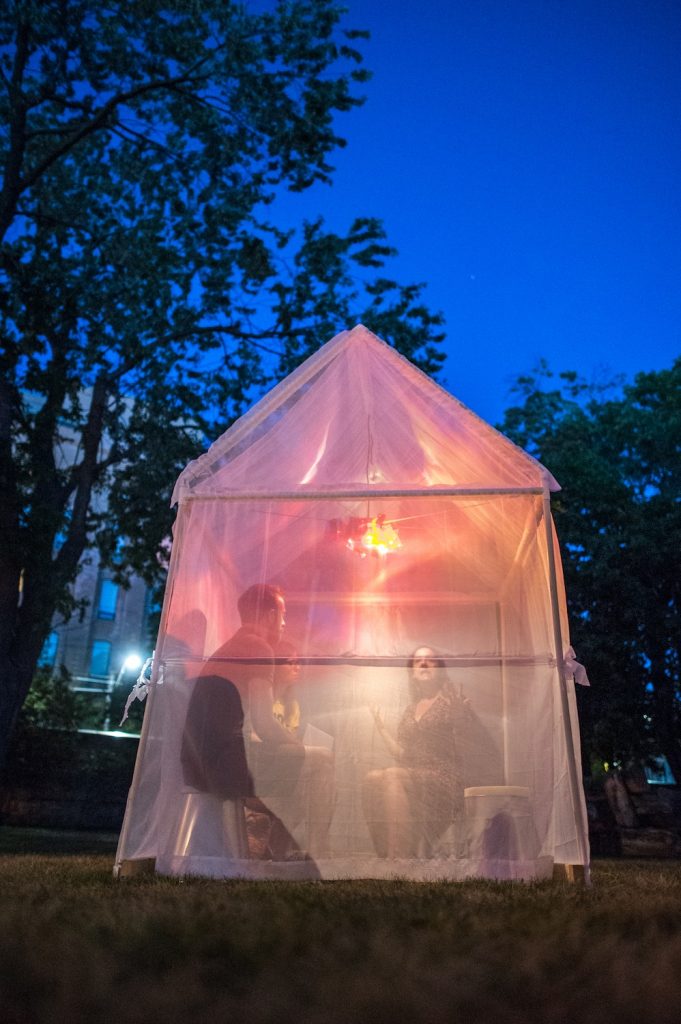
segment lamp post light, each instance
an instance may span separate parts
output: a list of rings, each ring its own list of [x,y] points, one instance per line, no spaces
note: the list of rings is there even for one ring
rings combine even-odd
[[[117,679],[117,685],[120,680],[124,671],[135,671],[141,668],[144,659],[137,653],[135,652],[130,654],[125,658]]]

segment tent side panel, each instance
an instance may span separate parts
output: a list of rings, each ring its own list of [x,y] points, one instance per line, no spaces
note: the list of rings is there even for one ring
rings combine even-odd
[[[567,677],[564,659],[565,653],[570,645],[567,630],[567,605],[558,542],[550,510],[550,499],[548,493],[544,497],[545,549],[553,619],[557,685],[560,703],[555,712],[560,715],[560,726],[556,731],[556,749],[560,756],[555,777],[556,796],[554,802],[555,809],[554,832],[555,857],[556,863],[584,865],[588,870],[589,858],[588,818],[582,779],[581,748],[573,679]]]
[[[143,860],[156,857],[161,809],[159,805],[164,739],[166,731],[164,717],[163,683],[165,671],[165,659],[169,654],[166,642],[166,628],[173,600],[179,557],[192,513],[189,505],[182,505],[179,510],[173,530],[173,544],[156,645],[149,693],[145,703],[145,712],[133,777],[129,793],[116,856],[116,871],[124,861]]]
[[[411,877],[544,877],[553,864],[550,834],[553,769],[553,674],[546,566],[538,553],[536,495],[484,495],[454,496],[240,501],[193,500],[182,505],[158,644],[164,679],[153,688],[120,857],[157,857],[157,869],[172,874],[198,873],[218,877],[385,877],[396,872]],[[285,636],[241,628],[238,600],[254,584],[277,584],[286,600]],[[401,544],[382,556],[360,545],[367,523],[380,523],[398,532]],[[466,808],[481,823],[486,807],[495,806],[494,827],[472,838]],[[422,682],[407,659],[417,649],[435,652]],[[529,843],[512,846],[513,823],[521,818]],[[384,784],[397,782],[401,802],[386,803]],[[437,686],[426,699],[429,678]]]

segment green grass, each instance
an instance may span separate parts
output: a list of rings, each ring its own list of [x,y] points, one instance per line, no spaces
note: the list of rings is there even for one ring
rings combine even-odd
[[[112,854],[17,853],[26,839],[6,831],[0,859],[0,1014],[3,1024],[31,1022],[218,1022],[334,1024],[350,1020],[390,1024],[411,1020],[431,1024],[474,1021],[609,1024],[654,1024],[679,1020],[681,1001],[681,865],[674,862],[596,862],[591,890],[563,884],[359,882],[269,883],[166,880],[157,876],[117,882],[111,878]]]
[[[96,854],[115,854],[118,836],[111,833],[60,830],[36,828],[0,827],[0,854]]]

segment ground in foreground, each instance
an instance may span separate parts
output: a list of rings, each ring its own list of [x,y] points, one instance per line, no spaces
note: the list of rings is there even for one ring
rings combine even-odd
[[[145,878],[116,882],[111,878],[112,855],[13,854],[0,855],[0,1002],[3,1022],[157,1022],[243,1020],[253,1024],[293,1021],[315,1024],[370,1020],[376,1024],[407,1020],[436,1024],[458,1020],[506,1022],[654,1024],[677,1021],[681,998],[681,866],[676,862],[596,862],[592,889],[560,884],[366,882],[263,883]]]

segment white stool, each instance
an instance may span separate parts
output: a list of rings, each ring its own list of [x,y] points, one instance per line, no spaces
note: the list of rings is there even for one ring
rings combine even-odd
[[[464,800],[467,829],[469,858],[478,861],[532,861],[539,856],[539,845],[530,805],[528,788],[517,786],[482,786],[465,788]]]
[[[248,857],[248,846],[243,799],[226,800],[194,790],[184,790],[183,795],[174,850],[174,856],[186,857],[191,856],[242,859]]]

